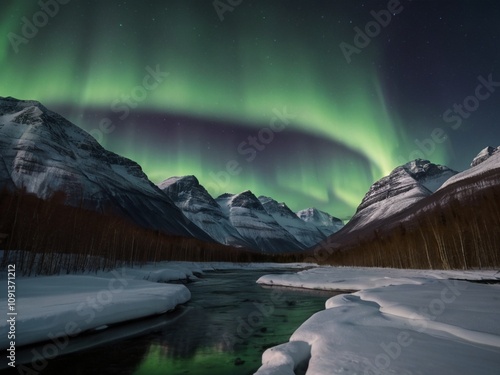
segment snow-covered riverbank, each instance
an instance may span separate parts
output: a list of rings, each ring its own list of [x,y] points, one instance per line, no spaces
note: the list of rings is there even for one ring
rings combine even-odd
[[[294,375],[294,369],[299,363],[309,359],[307,375],[327,375],[346,373],[370,375],[388,374],[409,375],[426,374],[498,374],[500,351],[500,285],[489,285],[456,280],[473,280],[496,279],[500,274],[495,271],[442,271],[322,267],[289,275],[267,275],[257,281],[262,284],[329,290],[360,290],[355,293],[335,296],[327,301],[325,310],[314,315],[293,334],[289,342],[269,349],[263,355],[263,364],[257,375]]]
[[[286,267],[304,267],[304,265],[252,264],[177,262],[164,262],[156,264],[144,265],[137,267],[124,267],[110,271],[88,274],[23,277],[20,270],[16,270],[16,277],[12,282],[15,299],[14,305],[8,305],[7,284],[7,272],[0,272],[0,283],[5,283],[0,293],[0,316],[11,318],[13,325],[4,318],[0,323],[0,349],[11,347],[11,341],[15,342],[16,347],[59,338],[65,340],[83,332],[102,329],[109,325],[160,314],[174,309],[177,305],[189,302],[191,294],[184,285],[170,284],[168,282],[196,280],[198,274],[212,270],[237,269],[268,269]],[[13,335],[8,334],[12,329]]]

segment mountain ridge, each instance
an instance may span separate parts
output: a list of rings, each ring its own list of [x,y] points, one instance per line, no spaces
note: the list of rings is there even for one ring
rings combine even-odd
[[[157,186],[149,180],[139,164],[105,149],[86,132],[36,101],[23,101],[9,97],[0,99],[0,188],[19,189],[46,199],[56,192],[63,192],[68,204],[105,212],[117,213],[141,226],[170,234],[190,237],[271,254],[283,254],[289,252],[301,252],[331,238],[341,244],[345,238],[352,244],[356,237],[378,233],[379,228],[392,229],[411,223],[414,217],[441,206],[445,208],[473,192],[479,193],[499,184],[497,176],[500,172],[500,147],[487,147],[480,151],[465,171],[457,172],[445,166],[434,164],[427,160],[417,159],[397,167],[388,175],[375,182],[364,196],[353,217],[343,228],[340,220],[314,208],[293,213],[287,205],[265,196],[256,197],[249,189],[237,194],[225,193],[214,199],[194,176],[170,177]]]
[[[225,213],[219,205],[194,176],[168,178],[158,186],[149,180],[139,164],[103,148],[92,136],[60,115],[48,109],[38,101],[9,98],[0,98],[0,186],[11,190],[22,189],[43,199],[48,199],[58,191],[64,194],[66,204],[105,213],[116,214],[129,219],[142,227],[163,231],[168,234],[192,237],[211,242],[251,249],[261,252],[286,252],[288,245],[292,251],[299,251],[315,244],[313,240],[301,242],[283,228],[270,216],[251,192],[245,192],[232,196],[231,203],[236,211],[246,209],[254,215],[258,213],[271,226],[266,229],[277,231],[273,240],[265,240],[262,232],[258,241],[243,237],[230,221],[229,212]],[[251,233],[250,228],[237,215],[233,217],[244,232]],[[308,230],[313,232],[318,230],[297,218],[296,223],[303,223],[305,235]],[[251,215],[247,215],[248,220],[254,220]],[[251,226],[259,227],[255,221]],[[317,236],[317,242],[324,238]]]

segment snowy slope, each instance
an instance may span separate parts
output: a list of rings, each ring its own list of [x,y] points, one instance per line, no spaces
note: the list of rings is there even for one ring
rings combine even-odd
[[[480,151],[480,152],[473,160],[470,166],[474,167],[478,165],[484,161],[488,159],[493,155],[500,153],[500,146],[495,148],[490,146],[489,146],[484,149]]]
[[[305,247],[296,240],[294,236],[287,231],[270,215],[269,215],[255,195],[249,191],[238,194],[223,194],[216,199],[223,212],[229,219],[231,223],[246,241],[254,245],[251,247],[270,253],[281,253],[301,250]]]
[[[374,183],[369,190],[358,207],[356,213],[346,227],[347,232],[359,229],[368,224],[391,217],[433,193],[446,181],[458,173],[444,166],[434,164],[426,160],[417,159],[395,169],[387,176]]]
[[[500,291],[500,285],[486,285],[446,279],[450,278],[471,279],[494,279],[496,271],[445,271],[323,267],[290,275],[268,275],[258,281],[266,284],[316,288],[326,290],[335,290],[355,287],[359,292],[334,296],[326,302],[326,309],[314,315],[298,328],[288,342],[269,349],[263,354],[262,365],[256,375],[295,375],[294,368],[303,361],[308,361],[307,375],[340,374],[424,374],[428,375],[447,374],[462,375],[475,374],[498,375],[498,359],[500,355],[500,322],[497,317],[500,306],[500,300],[496,297]]]
[[[219,205],[199,182],[195,176],[185,176],[183,177],[172,177],[158,184],[159,188],[167,194],[177,206],[181,209],[185,216],[210,235],[214,239],[219,242],[224,244],[236,246],[251,247],[251,245],[245,241],[234,227],[233,227],[228,218],[222,211]]]
[[[152,228],[179,235],[191,235],[203,239],[210,240],[209,236],[189,221],[168,197],[149,180],[137,163],[108,151],[101,147],[94,138],[59,115],[49,110],[36,101],[23,101],[11,98],[0,98],[0,188],[4,187],[22,189],[46,199],[58,190],[66,193],[68,204],[100,211],[106,210],[119,213],[146,227]]]
[[[315,245],[327,237],[313,224],[300,219],[296,214],[291,211],[285,203],[279,203],[275,200],[271,198],[260,195],[259,199],[267,213],[273,217],[279,225],[290,233],[302,244],[306,247],[311,247]]]
[[[466,182],[466,180],[484,175],[485,173],[496,172],[500,173],[500,146],[496,148],[488,147],[484,149],[476,156],[471,164],[471,168],[468,169],[455,175],[449,179],[441,186],[440,190],[460,182]],[[495,182],[500,184],[500,178]]]
[[[297,212],[296,215],[302,220],[317,227],[323,235],[328,236],[340,230],[344,225],[341,219],[333,217],[327,213],[319,210],[315,208],[308,208]]]

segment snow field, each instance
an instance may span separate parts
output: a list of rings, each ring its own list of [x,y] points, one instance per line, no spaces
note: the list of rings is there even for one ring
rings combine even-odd
[[[500,361],[500,320],[497,315],[500,310],[500,286],[474,283],[452,279],[495,279],[496,271],[436,271],[322,267],[292,275],[268,275],[261,278],[258,283],[332,290],[345,289],[359,289],[357,293],[338,295],[326,301],[326,309],[314,315],[295,331],[289,342],[269,349],[263,355],[262,366],[256,374],[261,375],[293,375],[295,367],[306,358],[310,358],[307,375],[359,374],[366,375],[394,374],[403,375],[456,374],[498,374]]]

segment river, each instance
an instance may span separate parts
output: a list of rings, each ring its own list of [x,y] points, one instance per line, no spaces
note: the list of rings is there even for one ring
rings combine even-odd
[[[269,273],[287,272],[274,270],[238,270],[207,272],[197,281],[187,285],[192,294],[192,299],[172,313],[108,328],[100,332],[72,339],[65,350],[65,354],[46,361],[37,361],[37,374],[78,374],[187,375],[242,375],[253,374],[260,366],[262,353],[269,347],[286,342],[294,331],[314,313],[324,309],[325,301],[336,293],[279,288],[267,288],[255,283],[260,276]],[[24,349],[18,353],[18,358],[31,358],[42,350],[43,346]]]

